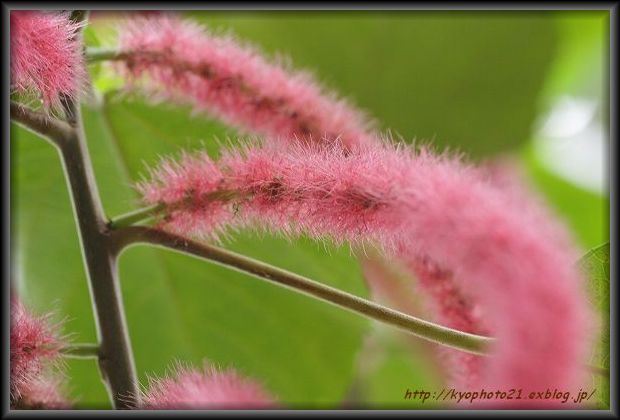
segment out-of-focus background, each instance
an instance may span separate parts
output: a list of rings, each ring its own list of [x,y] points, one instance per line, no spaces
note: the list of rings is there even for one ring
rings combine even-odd
[[[406,141],[420,141],[461,151],[476,162],[506,156],[517,160],[531,182],[569,226],[583,252],[608,241],[608,27],[608,12],[439,12],[417,11],[379,12],[200,12],[182,13],[219,31],[231,31],[270,54],[287,54],[295,68],[310,69],[319,80],[374,116],[381,128]],[[365,407],[431,408],[432,404],[402,399],[407,389],[436,390],[443,381],[432,359],[433,349],[402,334],[291,292],[191,258],[145,247],[128,250],[119,263],[130,331],[141,380],[164,373],[175,359],[197,364],[205,357],[224,367],[232,366],[263,381],[265,386],[289,405],[311,408]],[[16,282],[24,301],[40,311],[53,310],[66,319],[65,329],[77,342],[95,341],[95,332],[75,228],[64,180],[54,149],[13,125],[12,144],[12,242]],[[204,115],[192,115],[187,108],[148,104],[118,93],[119,82],[104,65],[91,66],[94,90],[84,107],[85,124],[104,205],[110,216],[136,208],[138,198],[131,186],[163,154],[204,147],[217,154],[216,137],[235,136],[235,132]],[[294,242],[243,232],[225,246],[363,296],[369,296],[359,265],[348,249],[301,239]],[[94,362],[81,360],[67,363],[70,391],[84,408],[109,406]],[[85,38],[90,46],[114,45],[113,23],[121,14],[95,13]]]

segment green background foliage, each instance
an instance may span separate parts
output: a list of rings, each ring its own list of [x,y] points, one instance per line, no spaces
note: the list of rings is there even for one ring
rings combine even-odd
[[[531,180],[571,228],[584,250],[608,240],[608,196],[583,189],[550,172],[531,150],[537,122],[548,112],[555,98],[564,94],[594,94],[602,103],[608,14],[601,12],[233,12],[208,11],[184,13],[218,30],[229,30],[270,54],[287,54],[296,68],[310,69],[319,80],[364,109],[378,122],[379,128],[407,141],[423,141],[461,151],[475,161],[511,154],[523,164]],[[382,329],[358,317],[286,290],[196,259],[146,247],[128,249],[119,262],[123,294],[140,379],[145,383],[149,375],[163,375],[176,360],[200,365],[204,357],[221,366],[231,366],[264,382],[265,386],[291,406],[333,408],[351,405],[418,407],[413,400],[403,405],[402,397],[407,388],[437,387],[441,380],[428,362],[428,353],[407,342],[402,334]],[[25,302],[38,311],[55,310],[76,342],[93,342],[96,337],[87,286],[69,198],[56,151],[51,146],[13,124],[11,135],[11,181],[13,277]],[[205,148],[214,156],[218,154],[217,138],[235,137],[235,131],[203,115],[194,115],[185,107],[146,104],[138,98],[117,93],[118,82],[103,65],[91,66],[94,88],[84,107],[85,127],[105,210],[110,217],[139,206],[133,184],[163,155]],[[368,295],[358,263],[346,248],[243,232],[224,242],[225,246],[362,296]],[[109,407],[94,361],[68,361],[69,390],[83,408]],[[112,30],[104,16],[95,16],[85,38],[89,45],[113,44]],[[369,337],[381,344],[368,350]]]
[[[590,280],[588,284],[589,297],[593,308],[597,311],[599,317],[595,317],[600,333],[596,335],[594,347],[590,361],[592,365],[609,371],[610,367],[609,353],[610,349],[610,302],[609,298],[610,288],[610,244],[606,243],[591,250],[579,260],[579,266]],[[592,381],[597,390],[597,399],[602,407],[609,408],[610,386],[608,377],[593,374]]]

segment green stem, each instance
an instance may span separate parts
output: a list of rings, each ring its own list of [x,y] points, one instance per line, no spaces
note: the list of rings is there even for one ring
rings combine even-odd
[[[158,213],[165,209],[166,205],[162,203],[143,208],[121,215],[111,219],[108,223],[109,229],[116,229],[133,225],[143,221],[148,220],[155,216]]]
[[[485,354],[493,339],[448,328],[405,314],[293,273],[250,258],[209,244],[197,242],[181,236],[144,226],[131,226],[113,231],[110,238],[118,253],[130,245],[141,243],[151,244],[215,262],[221,265],[249,274],[262,280],[266,280],[287,287],[364,316],[405,330],[421,338],[474,354]]]
[[[98,344],[92,344],[88,343],[86,344],[72,344],[62,348],[60,351],[63,357],[69,358],[86,359],[97,359],[99,356],[99,351],[100,349]]]
[[[134,225],[150,219],[165,211],[169,214],[188,205],[186,200],[181,200],[175,203],[160,203],[132,211],[112,218],[108,223],[109,229],[117,229]],[[221,189],[200,196],[200,200],[204,202],[218,201],[227,202],[239,197],[239,194],[233,190]]]
[[[85,56],[88,63],[93,63],[101,61],[109,61],[122,60],[127,58],[128,54],[115,49],[110,48],[88,47],[85,52]]]

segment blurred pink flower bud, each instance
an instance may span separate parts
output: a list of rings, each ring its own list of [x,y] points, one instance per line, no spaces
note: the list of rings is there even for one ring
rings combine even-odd
[[[46,376],[37,378],[29,383],[22,391],[19,399],[12,403],[12,409],[25,409],[32,410],[36,409],[47,410],[52,410],[71,409],[71,404],[62,393],[62,389],[61,378]]]
[[[166,378],[150,381],[149,388],[142,398],[143,408],[150,409],[260,409],[276,408],[275,400],[256,382],[243,377],[233,370],[227,370],[221,371],[213,367],[206,366],[201,370],[192,370],[185,368],[179,368],[173,377]]]
[[[10,386],[11,402],[16,401],[26,394],[32,394],[32,391],[40,388],[33,388],[41,375],[45,366],[54,362],[59,356],[59,351],[62,345],[57,333],[57,327],[51,324],[48,316],[37,317],[29,313],[19,301],[15,299],[11,303],[10,359]]]

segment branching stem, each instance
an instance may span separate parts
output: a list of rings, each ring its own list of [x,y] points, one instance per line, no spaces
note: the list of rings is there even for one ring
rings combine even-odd
[[[98,336],[98,360],[101,374],[111,397],[114,407],[118,409],[130,409],[138,405],[139,389],[127,328],[117,272],[117,261],[109,240],[109,233],[98,190],[83,128],[79,102],[68,96],[63,96],[61,100],[67,121],[62,121],[51,118],[16,103],[11,103],[11,118],[28,129],[44,137],[58,148],[68,184],[75,217],[78,227],[79,238],[91,295]],[[78,22],[87,18],[87,11],[74,11],[71,15],[71,19]]]
[[[162,210],[166,208],[164,204],[157,204],[155,205],[139,209],[119,216],[112,219],[108,222],[109,229],[115,229],[119,228],[133,225],[150,219]]]
[[[160,230],[142,226],[131,226],[114,231],[111,235],[112,242],[118,253],[130,245],[140,243],[151,244],[215,262],[219,264],[251,275],[255,277],[285,286],[340,307],[390,325],[398,327],[427,340],[475,354],[485,354],[493,339],[448,328],[405,314],[293,273],[213,245],[198,242]]]
[[[10,116],[12,121],[44,138],[56,146],[60,146],[75,136],[75,128],[66,122],[47,115],[42,112],[36,111],[24,105],[11,101],[10,106]]]

